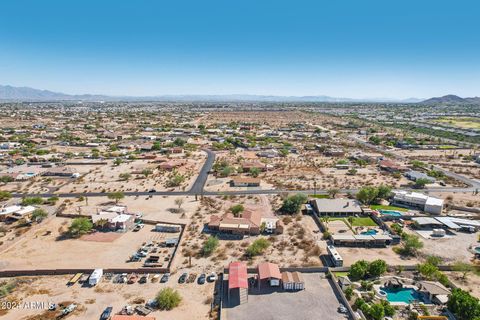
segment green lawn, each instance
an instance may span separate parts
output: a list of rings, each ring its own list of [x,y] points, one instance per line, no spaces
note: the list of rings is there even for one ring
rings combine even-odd
[[[380,210],[378,209],[387,210],[394,210],[404,212],[408,211],[407,210],[407,209],[399,207],[386,205],[371,205],[370,208],[374,210]]]
[[[352,222],[352,226],[354,227],[361,226],[365,226],[369,227],[370,226],[372,227],[377,226],[377,225],[374,220],[373,220],[369,217],[354,217]]]
[[[309,195],[308,196],[308,197],[313,198],[323,199],[327,199],[330,198],[329,195],[323,194],[319,194],[315,195],[311,194]]]
[[[368,227],[372,227],[377,226],[377,225],[374,220],[373,220],[369,217],[353,217],[352,226],[355,227],[364,226]],[[330,216],[329,221],[341,220],[344,221],[348,224],[348,218],[346,217],[331,217]]]
[[[348,272],[334,272],[335,276],[338,277],[346,277],[348,276]]]

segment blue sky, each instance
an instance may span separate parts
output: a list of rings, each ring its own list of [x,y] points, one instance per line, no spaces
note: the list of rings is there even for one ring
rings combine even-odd
[[[103,0],[1,0],[0,5],[0,83],[74,93],[98,93],[116,95],[205,94],[230,94],[235,93],[289,95],[325,95],[362,98],[369,97],[403,98],[436,96],[450,93],[466,96],[480,95],[480,2],[463,0],[452,1],[436,0],[337,0],[295,1],[243,0],[239,1],[159,0],[112,1]]]

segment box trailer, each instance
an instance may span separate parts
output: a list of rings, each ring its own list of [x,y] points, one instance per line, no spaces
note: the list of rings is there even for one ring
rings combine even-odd
[[[88,282],[90,286],[94,286],[99,283],[103,275],[103,269],[95,269],[90,276],[88,280]]]
[[[446,231],[443,229],[433,229],[432,235],[436,237],[444,237],[446,235]]]
[[[156,224],[154,231],[161,232],[165,232],[176,233],[181,231],[181,229],[180,225],[176,225],[164,224],[158,223],[160,224]]]

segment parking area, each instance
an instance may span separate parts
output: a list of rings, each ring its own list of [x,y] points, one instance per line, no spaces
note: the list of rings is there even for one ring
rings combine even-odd
[[[95,287],[86,286],[78,282],[70,287],[66,285],[73,275],[56,276],[0,278],[0,283],[5,281],[17,283],[11,295],[11,301],[17,301],[23,304],[41,303],[39,307],[33,308],[22,307],[5,310],[0,310],[0,318],[7,320],[52,320],[57,319],[54,312],[46,310],[51,303],[67,305],[72,303],[76,305],[75,310],[63,319],[74,320],[98,319],[105,308],[112,307],[112,314],[119,314],[127,304],[134,310],[140,306],[144,306],[157,295],[160,290],[168,287],[177,290],[182,298],[182,301],[178,307],[170,311],[163,311],[153,308],[148,316],[153,316],[157,319],[198,320],[204,320],[209,319],[210,303],[214,289],[214,283],[210,282],[201,285],[196,282],[179,284],[177,280],[180,274],[172,274],[168,282],[162,283],[159,278],[155,281],[152,274],[145,284],[137,282],[132,284],[115,282],[117,275],[113,276],[110,280],[105,275]]]
[[[331,320],[346,319],[346,316],[337,312],[340,303],[335,294],[330,284],[328,279],[325,279],[324,274],[317,273],[303,274],[305,282],[305,290],[294,292],[287,292],[280,289],[277,291],[272,291],[267,289],[260,291],[256,288],[250,289],[248,300],[246,303],[229,307],[228,302],[224,305],[224,313],[227,320],[248,320],[252,319],[273,320],[287,320],[292,319],[301,320],[314,319]],[[224,300],[226,303],[226,296]]]

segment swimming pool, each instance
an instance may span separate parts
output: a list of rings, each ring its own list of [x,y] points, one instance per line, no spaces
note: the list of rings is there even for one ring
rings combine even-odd
[[[480,254],[480,246],[479,246],[474,249],[476,253]]]
[[[359,233],[362,235],[375,235],[379,232],[378,231],[374,229],[370,229],[370,230]]]
[[[423,301],[422,296],[418,291],[412,288],[400,288],[398,289],[394,288],[382,287],[379,289],[385,293],[386,293],[387,300],[390,302],[401,302],[409,304],[415,301]]]
[[[393,210],[381,210],[383,209],[379,210],[380,213],[384,215],[387,215],[399,217],[403,216],[403,213],[399,211]]]

